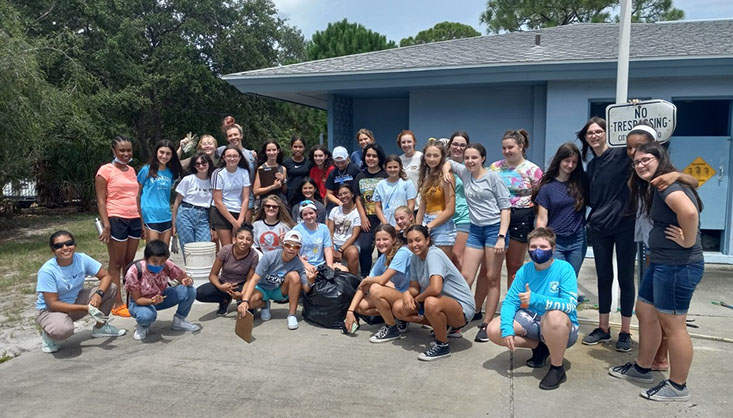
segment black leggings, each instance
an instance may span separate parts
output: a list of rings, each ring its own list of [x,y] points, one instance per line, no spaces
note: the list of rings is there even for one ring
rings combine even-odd
[[[606,314],[610,312],[612,293],[612,285],[614,281],[612,256],[615,244],[618,271],[618,281],[620,289],[620,304],[622,317],[631,317],[633,312],[635,297],[634,268],[635,264],[636,246],[634,239],[634,228],[628,228],[627,230],[609,235],[598,236],[597,233],[591,233],[593,252],[596,267],[599,305],[599,313]]]
[[[228,305],[232,299],[229,294],[221,291],[210,282],[200,285],[196,290],[196,300],[200,302],[217,303],[221,305]],[[244,283],[234,287],[235,291],[241,291]]]

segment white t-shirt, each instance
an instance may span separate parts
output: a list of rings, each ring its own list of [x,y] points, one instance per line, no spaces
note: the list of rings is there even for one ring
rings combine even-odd
[[[204,180],[198,178],[196,174],[190,174],[182,179],[175,190],[177,193],[183,197],[182,201],[195,206],[208,208],[211,206],[212,198],[212,193],[211,182],[208,178]]]
[[[264,220],[259,220],[254,222],[253,227],[254,245],[264,253],[283,247],[280,237],[292,229],[282,222],[279,222],[274,225],[267,225]]]
[[[361,227],[361,219],[359,215],[358,210],[354,207],[348,214],[344,214],[342,206],[336,206],[331,211],[328,219],[334,222],[333,244],[337,246],[341,246],[351,237],[354,227]]]
[[[404,171],[406,172],[408,178],[413,184],[416,191],[420,187],[418,186],[419,178],[419,171],[422,157],[423,153],[419,151],[415,151],[415,152],[411,158],[406,157],[404,153],[399,157],[402,162]],[[419,207],[420,199],[419,193],[416,199],[416,208]]]
[[[222,190],[222,199],[225,206],[230,212],[239,213],[242,209],[242,188],[250,186],[249,172],[237,166],[236,172],[231,173],[225,168],[221,168],[214,171],[212,175],[212,190]]]

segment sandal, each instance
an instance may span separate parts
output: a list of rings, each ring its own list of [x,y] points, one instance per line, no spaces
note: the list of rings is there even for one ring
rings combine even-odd
[[[111,314],[116,316],[123,317],[131,317],[130,313],[127,306],[123,304],[111,310]]]

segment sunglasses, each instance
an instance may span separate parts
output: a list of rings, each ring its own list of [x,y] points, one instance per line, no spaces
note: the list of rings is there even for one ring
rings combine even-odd
[[[291,249],[300,249],[301,247],[301,245],[295,244],[284,243],[283,246],[284,248]]]
[[[208,164],[208,162],[204,161],[199,161],[194,164],[194,166],[198,167],[201,166],[207,166]]]
[[[57,250],[61,249],[66,246],[67,247],[71,247],[75,246],[75,241],[73,240],[67,240],[69,241],[54,243],[52,245],[53,250]]]
[[[263,206],[267,209],[279,209],[279,207],[278,205],[266,204]]]
[[[303,206],[305,206],[309,204],[313,204],[315,203],[311,200],[303,200],[300,205]]]

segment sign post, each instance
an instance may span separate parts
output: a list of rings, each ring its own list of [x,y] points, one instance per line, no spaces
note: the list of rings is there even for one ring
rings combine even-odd
[[[633,103],[608,105],[606,109],[607,139],[609,147],[626,147],[626,137],[633,127],[644,121],[656,130],[659,142],[667,142],[672,135],[676,126],[676,105],[663,100],[650,100]]]

